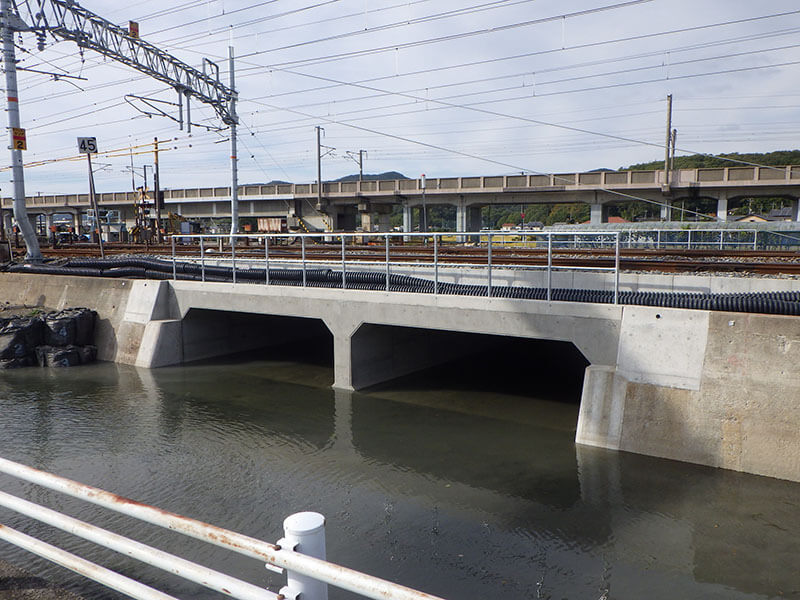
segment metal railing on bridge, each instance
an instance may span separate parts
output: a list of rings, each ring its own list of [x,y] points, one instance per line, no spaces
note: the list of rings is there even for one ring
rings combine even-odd
[[[0,505],[6,508],[230,597],[245,600],[327,600],[328,584],[374,600],[443,600],[437,597],[325,561],[324,517],[317,513],[297,513],[284,520],[284,536],[275,545],[154,507],[24,465],[0,458],[0,472],[125,515],[223,548],[265,563],[267,569],[286,574],[288,583],[277,592],[238,579],[5,492],[0,492]],[[137,600],[178,600],[172,596],[0,523],[0,539],[44,558]]]
[[[392,277],[399,268],[422,270],[431,278],[430,293],[455,293],[442,278],[442,270],[471,270],[470,275],[481,273],[479,287],[484,288],[486,297],[496,297],[499,289],[494,280],[499,269],[537,270],[546,272],[545,299],[549,301],[553,298],[553,274],[557,271],[585,271],[608,272],[613,275],[613,303],[618,304],[621,238],[620,232],[525,232],[482,231],[466,233],[439,232],[429,233],[390,232],[384,233],[225,234],[209,234],[175,235],[171,237],[173,279],[177,279],[178,252],[182,244],[198,244],[200,253],[195,257],[181,252],[181,260],[189,259],[199,262],[201,281],[206,281],[207,263],[231,265],[233,283],[237,283],[237,264],[248,268],[263,265],[263,284],[272,284],[270,269],[277,264],[296,264],[300,267],[302,288],[309,285],[308,275],[311,268],[334,266],[341,269],[340,280],[335,287],[348,289],[348,272],[370,268],[382,273],[385,291],[392,291]],[[588,248],[613,250],[613,266],[594,265],[588,266],[554,264],[554,249]],[[496,252],[516,249],[546,248],[546,263],[534,264],[524,258],[505,255],[502,261],[497,261]],[[296,246],[299,241],[300,259],[291,259],[276,254],[288,245]],[[457,257],[443,252],[447,247],[457,245],[463,249],[466,242],[474,251]],[[365,258],[363,248],[365,244],[382,253],[382,261]],[[428,251],[402,261],[399,255],[420,247]],[[308,251],[312,244],[316,248],[325,247],[328,253],[311,255]],[[263,254],[256,259],[253,255],[252,241],[263,248]],[[474,285],[468,290],[475,295]],[[214,252],[213,258],[209,258],[208,252]],[[240,255],[245,249],[249,256]]]

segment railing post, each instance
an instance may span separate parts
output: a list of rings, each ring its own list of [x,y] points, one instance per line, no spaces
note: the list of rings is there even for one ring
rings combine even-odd
[[[177,280],[176,273],[176,250],[175,239],[174,234],[171,238],[172,260],[173,280]]]
[[[615,254],[615,271],[614,294],[614,303],[615,305],[619,304],[619,283],[620,261],[620,241],[619,232],[616,233]]]
[[[439,270],[438,259],[438,236],[434,233],[433,237],[434,251],[434,294],[438,296],[438,289],[439,285],[438,274]]]
[[[687,238],[687,250],[691,250],[692,232],[692,231],[690,228],[687,233],[688,233]]]
[[[301,246],[302,268],[302,286],[306,287],[307,282],[306,277],[306,239],[304,235],[301,239]]]
[[[235,238],[231,235],[231,243],[232,265],[232,283],[236,285],[236,258],[235,249],[236,245],[235,242]]]
[[[269,237],[265,235],[264,239],[265,247],[265,281],[266,285],[270,285],[269,262]]]
[[[547,300],[549,303],[552,299],[552,233],[548,233],[547,236],[547,281]]]
[[[723,248],[723,242],[724,230],[721,229],[720,231],[719,248],[721,251]]]
[[[492,234],[487,232],[487,297],[492,298]]]
[[[390,249],[389,245],[390,243],[390,239],[389,234],[385,234],[385,249],[386,271],[386,279],[385,288],[388,293],[390,286]]]
[[[661,241],[661,232],[660,228],[657,232],[657,238],[656,245],[656,249],[660,249]]]
[[[204,250],[204,238],[201,234],[200,241],[200,251],[201,273],[201,281],[205,283],[205,279]]]
[[[757,250],[757,238],[758,230],[754,230],[753,233],[753,249],[754,251]]]
[[[325,519],[323,515],[313,512],[301,512],[288,517],[283,521],[284,537],[278,543],[282,549],[287,549],[322,560],[326,560],[325,527]],[[304,600],[328,600],[328,585],[309,576],[299,574],[287,569],[287,585],[280,590],[280,594],[290,600],[296,600],[300,598]]]
[[[346,289],[346,238],[343,234],[341,237],[341,247],[342,269],[342,290]]]

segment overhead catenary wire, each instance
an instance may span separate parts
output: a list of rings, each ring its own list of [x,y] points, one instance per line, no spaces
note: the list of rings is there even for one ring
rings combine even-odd
[[[264,125],[260,123],[254,123],[253,128],[251,132],[256,132],[257,135],[263,135],[263,133],[262,133]],[[241,103],[246,104],[247,100],[245,97]],[[80,118],[80,115],[75,115],[75,119]],[[345,82],[341,85],[349,85],[347,84],[349,83]],[[378,112],[382,109],[376,109],[375,113],[376,112]],[[269,68],[268,64],[265,68]],[[493,93],[497,94],[497,90]],[[507,100],[504,97],[503,101]],[[766,16],[762,18],[767,18]],[[506,111],[501,111],[504,112],[508,112]],[[769,67],[765,67],[763,68],[767,68]],[[697,76],[701,76],[703,75],[699,75]],[[334,84],[337,85],[339,84]],[[254,138],[257,139],[259,138]]]

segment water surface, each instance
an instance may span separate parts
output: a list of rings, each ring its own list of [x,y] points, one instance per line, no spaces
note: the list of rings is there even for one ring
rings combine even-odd
[[[548,392],[552,386],[522,385],[503,392],[464,379],[474,367],[463,365],[418,376],[359,395],[330,390],[331,370],[323,365],[282,361],[267,357],[152,370],[105,364],[67,370],[24,370],[0,373],[0,455],[271,542],[281,537],[282,518],[299,510],[315,510],[327,515],[328,559],[450,599],[735,599],[800,597],[800,484],[574,445],[577,405]],[[136,534],[138,539],[277,590],[283,581],[258,563],[0,475],[0,487],[119,532]],[[58,540],[69,549],[186,599],[222,597],[0,509],[0,521],[48,540]],[[118,597],[2,543],[0,556],[94,599]],[[332,588],[331,599],[354,597]]]

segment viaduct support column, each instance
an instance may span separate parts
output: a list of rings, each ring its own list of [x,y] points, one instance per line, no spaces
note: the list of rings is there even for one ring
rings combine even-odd
[[[597,203],[592,203],[590,206],[590,225],[599,225],[608,222],[608,209],[605,205]]]
[[[407,202],[402,205],[403,217],[403,232],[412,232],[412,210],[411,205]],[[405,241],[409,241],[410,238],[405,238]]]
[[[797,198],[793,198],[790,205],[791,209],[791,221],[795,222],[800,221],[800,203]]]
[[[481,227],[481,206],[471,206],[467,204],[463,196],[460,196],[457,204],[456,221],[456,232],[472,232],[479,231]],[[467,241],[465,236],[457,236],[460,243]]]
[[[669,198],[664,198],[663,203],[661,207],[661,212],[660,217],[662,221],[672,221],[672,200]]]
[[[458,203],[456,206],[456,231],[460,233],[468,231],[479,231],[481,227],[481,206],[469,206],[463,196],[459,196]],[[457,240],[462,243],[467,241],[466,236],[460,235]]]
[[[727,192],[723,191],[719,193],[717,204],[717,219],[722,222],[727,222],[728,218],[728,196]]]
[[[366,232],[389,232],[391,229],[391,206],[373,206],[369,212],[363,212],[361,217],[362,219],[362,229]]]

